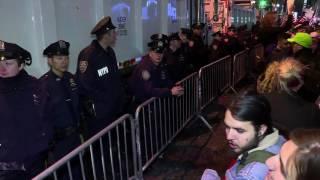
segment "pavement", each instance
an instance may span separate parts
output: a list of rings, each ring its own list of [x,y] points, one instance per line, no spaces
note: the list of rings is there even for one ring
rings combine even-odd
[[[223,121],[225,108],[225,104],[230,100],[230,96],[226,95],[227,96],[221,96],[218,101],[219,103],[211,105],[204,114],[206,118],[213,127],[211,132],[199,119],[195,119],[189,123],[186,127],[166,149],[163,153],[144,173],[144,179],[149,180],[187,180],[200,179],[203,172],[206,168],[215,169],[222,177],[230,162],[236,157],[229,149],[225,137],[225,133]]]
[[[154,161],[151,165],[144,173],[144,180],[197,180],[201,179],[201,176],[205,169],[208,168],[216,170],[221,177],[223,177],[231,162],[236,156],[228,147],[225,135],[225,130],[223,121],[224,117],[225,108],[231,101],[234,98],[235,94],[231,93],[226,93],[218,98],[213,104],[209,105],[203,113],[204,116],[213,127],[212,132],[205,126],[203,122],[198,119],[192,120],[185,128],[165,150],[161,156]],[[242,91],[248,88],[248,83],[240,84],[239,91]]]

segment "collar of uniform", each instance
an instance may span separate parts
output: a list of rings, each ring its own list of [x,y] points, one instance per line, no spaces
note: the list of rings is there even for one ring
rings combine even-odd
[[[105,49],[102,47],[98,41],[99,40],[93,40],[92,43],[96,48],[102,51],[109,52],[110,47],[108,47]]]
[[[18,88],[19,89],[24,88],[28,85],[27,81],[29,80],[28,76],[29,76],[27,72],[25,70],[21,70],[17,76],[8,78],[0,78],[0,92],[11,92],[16,89]]]
[[[154,64],[152,61],[150,56],[149,55],[148,53],[145,57],[146,59],[146,63],[154,69],[156,69],[159,65]]]
[[[49,72],[54,79],[55,80],[59,81],[57,79],[61,80],[65,78],[65,72],[64,75],[61,77],[57,75],[51,70],[49,71],[51,72]]]
[[[277,129],[273,128],[273,133],[270,134],[266,136],[259,142],[258,147],[255,148],[248,151],[247,153],[249,154],[256,151],[261,150],[263,150],[275,144],[276,144],[279,139],[280,135],[279,136],[279,131]],[[240,160],[243,156],[244,153],[238,156],[238,160]]]

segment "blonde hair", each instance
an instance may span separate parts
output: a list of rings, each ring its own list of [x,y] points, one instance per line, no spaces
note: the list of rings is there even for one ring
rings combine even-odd
[[[278,73],[279,83],[280,89],[285,91],[290,94],[292,92],[292,88],[303,85],[303,73],[306,68],[306,66],[301,63],[293,58],[289,58],[282,60],[279,64],[278,69]]]
[[[274,91],[278,90],[277,74],[279,63],[280,62],[275,61],[268,65],[268,66],[264,74],[260,75],[258,79],[257,86],[257,91],[262,94],[274,92]]]
[[[303,83],[303,73],[306,68],[303,64],[291,57],[283,60],[279,62],[276,61],[270,64],[263,75],[261,75],[258,79],[257,87],[257,91],[260,93],[269,93],[282,90],[288,92],[286,93],[292,94],[292,88],[294,88],[302,85]]]

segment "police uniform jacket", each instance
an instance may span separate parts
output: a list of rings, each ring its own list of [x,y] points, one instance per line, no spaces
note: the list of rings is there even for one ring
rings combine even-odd
[[[48,148],[48,144],[52,137],[52,127],[50,123],[49,107],[47,105],[47,94],[41,83],[32,76],[28,75],[26,71],[22,70],[17,76],[10,78],[0,78],[0,112],[1,116],[0,137],[0,162],[5,163],[23,163],[30,162],[32,158],[37,156],[42,152]]]
[[[173,84],[172,80],[168,77],[168,74],[167,69],[165,64],[159,64],[158,66],[153,63],[149,55],[145,55],[135,69],[129,81],[130,88],[135,98],[136,102],[141,103],[148,99],[152,97],[163,97],[171,95],[171,90],[170,90],[173,85]]]
[[[185,77],[186,73],[187,66],[186,65],[185,58],[182,52],[182,49],[180,48],[173,52],[169,47],[164,53],[163,57],[164,61],[167,65],[168,73],[169,75],[175,82],[181,80]]]
[[[96,117],[98,119],[109,119],[114,117],[121,112],[123,104],[124,90],[120,80],[120,73],[119,73],[115,54],[113,49],[109,46],[106,50],[101,47],[97,40],[93,40],[91,44],[86,48],[80,52],[78,59],[78,63],[77,76],[81,89],[85,91],[84,93],[89,99],[93,101]]]
[[[41,77],[41,80],[44,84],[49,93],[50,101],[52,109],[51,115],[53,118],[53,123],[55,128],[62,129],[72,127],[77,127],[79,123],[80,116],[79,107],[79,94],[77,84],[74,76],[70,72],[65,72],[62,78],[58,76],[51,71],[49,71]]]

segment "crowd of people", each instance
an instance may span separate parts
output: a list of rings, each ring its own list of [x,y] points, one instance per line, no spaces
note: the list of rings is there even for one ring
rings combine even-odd
[[[202,176],[202,180],[214,180],[223,179],[234,180],[246,179],[289,180],[316,179],[320,178],[319,168],[320,164],[320,114],[319,97],[320,93],[319,84],[319,38],[319,25],[302,22],[295,23],[292,16],[293,4],[288,3],[288,14],[280,21],[275,12],[267,12],[261,22],[260,26],[255,27],[252,35],[257,37],[257,41],[264,45],[264,59],[255,63],[253,71],[257,78],[255,87],[239,95],[232,102],[227,108],[224,119],[226,139],[230,147],[238,156],[224,175],[219,175],[214,169],[206,169]]]
[[[0,128],[0,179],[10,180],[15,179],[30,179],[55,162],[101,130],[106,127],[123,114],[127,112],[132,112],[138,104],[152,97],[175,96],[181,96],[184,92],[184,88],[176,82],[195,70],[208,63],[209,52],[204,44],[201,36],[203,24],[194,24],[192,30],[183,28],[178,32],[169,35],[159,34],[152,35],[148,44],[149,52],[145,55],[127,80],[122,79],[113,47],[116,42],[116,29],[110,17],[103,17],[94,27],[91,32],[96,38],[85,48],[79,53],[77,64],[77,70],[75,74],[68,72],[70,43],[64,40],[51,43],[43,51],[43,55],[47,60],[50,70],[38,79],[28,74],[24,67],[32,65],[32,56],[28,51],[16,44],[0,40],[0,109],[2,126]],[[79,173],[79,166],[72,170]],[[211,61],[225,54],[221,54]],[[66,177],[68,172],[61,176]],[[98,156],[98,151],[93,153]]]

